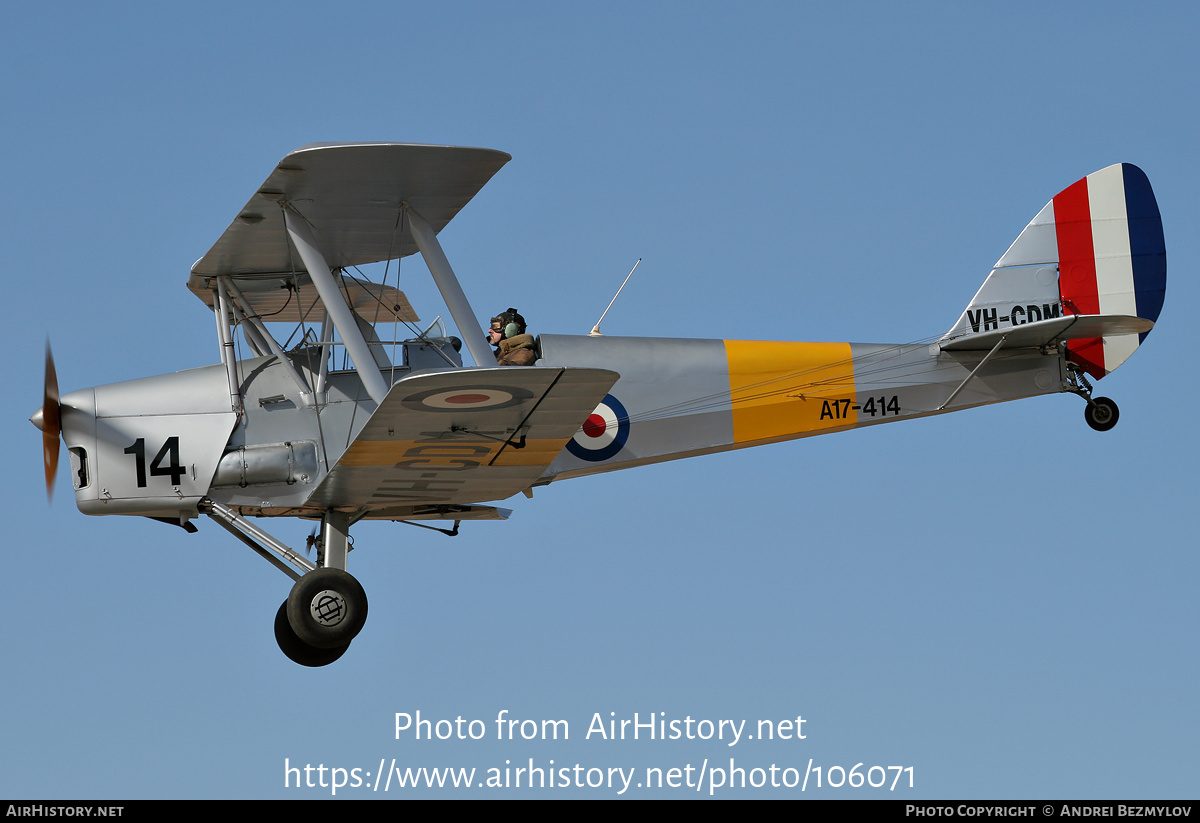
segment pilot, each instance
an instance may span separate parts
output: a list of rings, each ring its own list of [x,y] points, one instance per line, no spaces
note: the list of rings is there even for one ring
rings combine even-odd
[[[504,313],[492,318],[487,336],[488,343],[496,348],[495,355],[499,365],[510,366],[532,366],[537,359],[534,337],[526,332],[526,325],[524,319],[515,308],[510,307]]]

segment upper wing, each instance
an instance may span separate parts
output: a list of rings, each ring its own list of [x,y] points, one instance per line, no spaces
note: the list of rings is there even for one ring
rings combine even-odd
[[[389,143],[362,144],[311,144],[290,153],[283,159],[209,251],[193,265],[188,288],[210,301],[215,275],[228,275],[242,282],[305,275],[303,267],[293,256],[286,230],[281,203],[286,202],[310,224],[328,264],[334,268],[362,265],[414,254],[418,248],[407,225],[400,218],[402,204],[408,204],[425,218],[435,232],[440,231],[511,157],[505,153],[488,149]]]
[[[416,504],[463,504],[502,499],[531,487],[579,429],[619,377],[617,373],[601,369],[532,368],[463,369],[414,375],[397,382],[360,432],[304,505],[324,509],[339,507],[374,509]]]

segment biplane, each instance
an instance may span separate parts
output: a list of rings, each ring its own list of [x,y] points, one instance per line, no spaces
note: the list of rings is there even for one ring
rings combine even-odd
[[[376,143],[309,145],[287,154],[208,252],[192,266],[186,287],[214,314],[219,364],[60,394],[48,343],[43,407],[32,418],[43,432],[48,494],[57,469],[60,435],[67,448],[76,504],[84,514],[143,516],[196,531],[194,521],[204,514],[295,581],[275,619],[275,634],[283,654],[303,666],[324,666],[343,655],[367,618],[367,595],[348,570],[349,530],[360,519],[450,523],[503,519],[510,513],[491,504],[554,481],[1060,392],[1084,397],[1087,425],[1104,432],[1118,422],[1117,404],[1092,394],[1092,383],[1116,369],[1139,347],[1159,316],[1165,294],[1165,250],[1159,210],[1146,175],[1134,165],[1116,164],[1080,179],[1046,204],[999,259],[957,321],[942,335],[906,345],[539,335],[532,366],[500,367],[438,239],[439,233],[511,157],[503,152],[475,148]],[[451,336],[440,318],[424,327],[399,287],[362,276],[360,266],[421,254],[462,339]],[[285,516],[315,520],[315,559],[269,534],[269,521]]]

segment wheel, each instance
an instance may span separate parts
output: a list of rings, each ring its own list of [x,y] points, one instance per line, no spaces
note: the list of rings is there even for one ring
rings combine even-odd
[[[286,601],[288,622],[298,638],[307,645],[323,649],[332,649],[348,645],[361,630],[367,615],[367,599],[363,588],[353,576],[343,570],[330,568],[319,568],[306,574],[296,582]]]
[[[325,666],[339,659],[349,647],[348,643],[343,646],[329,649],[312,647],[301,640],[292,629],[287,616],[287,601],[280,606],[276,616],[274,627],[277,642],[281,650],[290,660],[303,666],[314,667]]]
[[[1115,426],[1119,418],[1119,410],[1116,403],[1107,397],[1092,398],[1085,408],[1085,420],[1090,427],[1097,431],[1108,431]]]

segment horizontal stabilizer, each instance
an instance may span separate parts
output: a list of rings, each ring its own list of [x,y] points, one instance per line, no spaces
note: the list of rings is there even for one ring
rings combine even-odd
[[[1145,319],[1121,315],[1070,315],[962,337],[940,342],[940,348],[944,351],[989,351],[1004,337],[1004,345],[1000,348],[1021,348],[1040,347],[1062,341],[1089,339],[1114,335],[1139,334],[1147,332],[1153,328],[1154,322]]]
[[[577,432],[620,376],[606,369],[574,369],[533,366],[462,369],[414,374],[392,385],[386,397],[304,505],[324,509],[353,506],[373,511],[432,504],[467,504],[504,499],[531,487]]]

